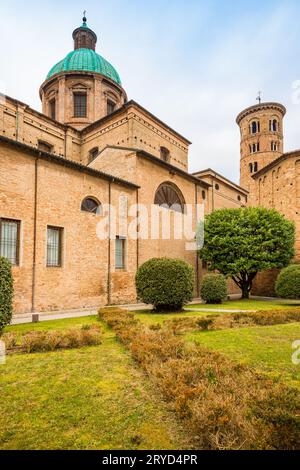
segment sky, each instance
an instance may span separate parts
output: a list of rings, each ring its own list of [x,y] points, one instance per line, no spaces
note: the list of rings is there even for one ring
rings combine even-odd
[[[88,25],[98,36],[97,51],[113,64],[119,73],[129,99],[133,99],[187,138],[193,142],[189,154],[189,171],[193,172],[210,167],[236,182],[239,178],[240,133],[235,121],[237,115],[243,109],[256,103],[257,94],[261,89],[263,101],[277,101],[287,106],[287,115],[285,119],[285,151],[300,148],[300,4],[299,0],[163,0],[125,0],[103,1],[98,0],[30,1],[11,0],[1,4],[0,29],[0,92],[20,100],[40,111],[41,107],[38,91],[50,68],[73,49],[72,31],[82,23],[82,11],[87,10]]]

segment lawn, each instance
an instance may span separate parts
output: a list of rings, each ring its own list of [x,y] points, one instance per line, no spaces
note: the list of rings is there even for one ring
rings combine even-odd
[[[0,366],[1,399],[0,412],[0,449],[172,449],[183,449],[188,447],[182,431],[178,426],[173,415],[144,376],[135,366],[129,355],[116,340],[114,334],[101,324],[104,331],[103,342],[100,346],[44,353],[8,355],[6,365]],[[51,321],[35,324],[18,325],[6,330],[23,332],[32,330],[65,328],[98,322],[96,316],[72,319]]]
[[[226,354],[231,358],[241,363],[246,363],[261,371],[282,379],[287,383],[293,386],[300,388],[300,365],[293,365],[292,360],[293,351],[292,346],[293,341],[300,340],[300,323],[289,324],[264,327],[253,327],[238,329],[194,333],[186,335],[187,341],[193,341],[201,345]]]
[[[230,300],[220,304],[209,305],[205,304],[194,304],[188,305],[188,308],[199,310],[204,309],[245,310],[274,310],[287,309],[294,308],[298,306],[300,309],[300,303],[296,301],[274,300],[258,300],[251,299],[247,300]]]

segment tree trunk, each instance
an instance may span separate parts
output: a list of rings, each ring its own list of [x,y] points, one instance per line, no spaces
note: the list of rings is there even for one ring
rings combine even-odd
[[[257,274],[258,273],[251,273],[249,274],[245,272],[243,272],[236,276],[232,276],[232,278],[236,285],[241,289],[242,293],[242,299],[249,299],[252,288],[253,281]]]
[[[248,299],[250,298],[250,294],[249,285],[250,284],[246,283],[242,286],[242,299]]]

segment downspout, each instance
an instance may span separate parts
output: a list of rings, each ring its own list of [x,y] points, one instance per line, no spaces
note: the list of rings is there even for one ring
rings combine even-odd
[[[139,191],[137,188],[136,193],[136,201],[137,209],[136,214],[137,220],[136,231],[137,233],[136,254],[137,272],[139,268]]]
[[[215,200],[214,202],[215,188],[214,178],[212,175],[212,212],[214,211],[215,207],[215,202],[214,204]]]
[[[196,244],[196,294],[199,299],[200,295],[200,290],[199,281],[200,283],[199,274],[199,259],[197,243]],[[195,219],[196,231],[197,229],[197,213],[198,195],[198,186],[199,185],[195,184]]]
[[[32,277],[32,306],[31,310],[33,314],[35,311],[35,307],[36,285],[36,256],[37,234],[37,207],[38,185],[38,161],[39,157],[41,154],[39,152],[39,156],[35,158],[35,172],[34,195],[34,219],[33,230],[34,230],[33,237],[33,254]]]
[[[108,225],[109,223],[108,236],[108,262],[107,283],[107,304],[110,305],[111,303],[111,181],[109,181],[108,191],[109,211],[109,220]]]

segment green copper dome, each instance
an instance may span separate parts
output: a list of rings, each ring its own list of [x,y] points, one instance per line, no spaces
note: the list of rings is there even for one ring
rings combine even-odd
[[[115,82],[119,85],[121,85],[121,81],[119,75],[113,66],[107,61],[93,50],[92,49],[80,48],[81,49],[76,49],[68,54],[65,58],[56,64],[50,71],[47,76],[47,80],[53,76],[62,72],[78,71],[93,72],[101,74],[107,77]]]

